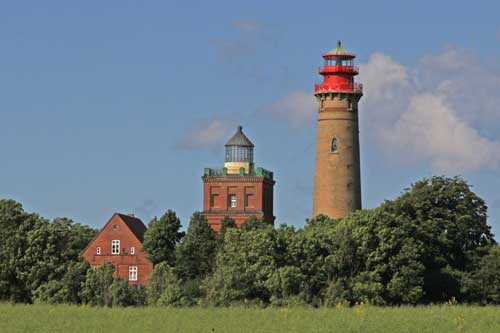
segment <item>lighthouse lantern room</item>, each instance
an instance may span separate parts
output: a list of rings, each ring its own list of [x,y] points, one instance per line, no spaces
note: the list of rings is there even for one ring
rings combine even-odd
[[[337,47],[326,53],[322,56],[324,59],[324,65],[318,68],[319,74],[324,75],[324,81],[321,83],[315,84],[314,90],[315,94],[324,91],[344,91],[362,94],[362,85],[354,82],[354,76],[358,74],[359,70],[357,66],[354,66],[354,61],[355,55],[347,52],[341,45],[340,41],[337,42]]]

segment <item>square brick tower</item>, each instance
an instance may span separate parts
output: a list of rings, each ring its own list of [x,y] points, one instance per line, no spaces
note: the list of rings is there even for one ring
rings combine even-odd
[[[204,187],[203,198],[203,213],[211,227],[216,231],[220,231],[221,221],[225,216],[231,217],[239,227],[246,219],[252,215],[263,219],[270,224],[274,224],[273,205],[273,189],[275,182],[273,178],[273,173],[263,168],[254,166],[253,157],[254,144],[241,132],[243,127],[239,126],[236,133],[225,145],[226,155],[224,167],[220,169],[205,168],[202,179]]]

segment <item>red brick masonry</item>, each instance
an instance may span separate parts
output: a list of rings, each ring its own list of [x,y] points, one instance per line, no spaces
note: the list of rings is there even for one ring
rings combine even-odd
[[[138,284],[143,285],[147,285],[147,276],[152,272],[153,266],[151,262],[147,259],[147,255],[142,249],[142,245],[144,233],[147,229],[141,220],[130,215],[115,213],[98,234],[80,255],[93,267],[99,266],[108,261],[112,262],[115,266],[115,271],[114,275],[129,281],[129,284],[134,285]],[[129,280],[129,267],[137,267],[137,281]],[[119,240],[119,254],[112,254],[112,240]],[[100,249],[100,254],[98,254],[98,246]]]
[[[254,215],[260,218],[264,218],[269,224],[274,224],[273,205],[273,193],[274,181],[265,177],[259,176],[232,176],[206,176],[202,177],[204,189],[203,200],[203,213],[206,217],[210,226],[216,231],[220,231],[220,222],[224,216],[229,216],[234,219],[238,227],[250,216]],[[231,207],[231,196],[236,195],[236,207]]]

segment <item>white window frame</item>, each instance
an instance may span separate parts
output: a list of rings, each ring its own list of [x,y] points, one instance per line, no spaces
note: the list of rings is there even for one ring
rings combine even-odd
[[[128,275],[129,278],[127,279],[130,281],[138,281],[138,270],[137,266],[129,266]]]
[[[233,195],[230,195],[230,208],[237,208],[237,196],[235,194],[231,194]],[[233,200],[234,198],[234,202]]]
[[[98,246],[96,248],[96,254],[99,255],[101,254],[101,248],[102,247]]]
[[[112,255],[116,255],[120,254],[120,240],[112,240],[111,245],[111,253]]]
[[[130,249],[130,253],[131,255],[135,255],[135,247],[132,246]]]

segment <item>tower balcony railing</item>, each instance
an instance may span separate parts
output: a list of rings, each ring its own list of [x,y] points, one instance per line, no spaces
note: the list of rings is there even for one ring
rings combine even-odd
[[[363,94],[363,85],[359,83],[349,84],[339,84],[323,82],[324,83],[321,83],[315,84],[314,88],[314,92],[316,93],[321,92],[329,92],[327,91],[336,92],[351,92]]]
[[[318,69],[319,74],[334,73],[341,73],[341,72],[345,73],[358,74],[359,72],[359,67],[357,66],[350,66],[336,65],[333,65],[329,66],[320,66]]]

